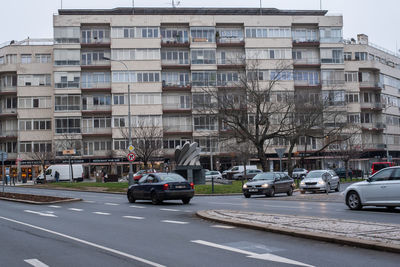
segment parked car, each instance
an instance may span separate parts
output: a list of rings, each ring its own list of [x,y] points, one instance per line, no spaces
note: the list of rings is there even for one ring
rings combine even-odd
[[[146,174],[139,180],[137,184],[134,184],[129,187],[127,194],[128,199],[130,203],[134,203],[137,200],[151,200],[153,204],[159,204],[166,200],[171,200],[180,199],[184,204],[188,204],[194,195],[194,187],[193,183],[190,183],[184,178],[180,175],[175,173],[149,173],[151,174]]]
[[[134,181],[139,181],[145,173],[146,174],[150,173],[154,173],[157,172],[153,169],[149,169],[147,170],[140,170],[134,174]]]
[[[303,179],[307,174],[308,172],[309,171],[303,168],[294,168],[292,174],[292,178],[301,179]]]
[[[237,173],[245,171],[244,170],[244,165],[237,165],[239,166],[234,166],[227,170],[223,171],[222,176],[223,178],[228,179],[232,179],[233,175]],[[246,165],[246,170],[255,169],[257,169],[257,166],[255,165]]]
[[[335,172],[339,177],[340,178],[346,178],[346,170],[343,166],[342,168],[337,168],[334,170]],[[353,177],[353,171],[349,169],[347,171],[348,177]]]
[[[249,179],[253,179],[257,174],[262,173],[262,170],[256,169],[249,169],[251,170],[246,170],[246,174],[244,174],[244,171],[234,174],[232,177],[233,180]]]
[[[218,171],[208,171],[205,173],[205,177],[206,181],[211,181],[212,179],[216,180],[217,179],[222,179],[222,176],[220,172]]]
[[[396,207],[400,207],[400,167],[390,167],[381,170],[371,176],[365,181],[355,183],[346,188],[346,189],[343,193],[345,196],[345,202],[348,207],[353,210],[358,210],[365,206],[384,206],[389,209],[393,209]]]
[[[55,165],[50,165],[45,171],[46,176],[46,180],[47,182],[51,182],[56,181],[55,176],[56,170],[59,174],[59,181],[70,181],[72,175],[74,175],[73,176],[72,180],[76,182],[77,181],[83,181],[83,165],[81,164],[73,164],[72,167],[72,174],[71,172],[71,166],[68,164],[59,164]],[[44,181],[44,175],[42,171],[36,179],[36,183],[43,183]]]
[[[272,197],[277,193],[285,193],[289,196],[293,194],[294,186],[294,180],[292,179],[286,174],[282,172],[265,172],[257,174],[251,181],[244,184],[242,190],[245,197],[248,198],[252,195],[264,195]]]
[[[329,193],[334,188],[336,192],[340,192],[340,183],[339,178],[333,170],[315,170],[309,172],[305,178],[301,181],[300,186],[300,191],[302,195],[307,191],[315,192],[319,191],[323,191]]]
[[[391,162],[373,162],[371,168],[371,175],[375,174],[378,171],[385,168],[394,166],[395,165]]]

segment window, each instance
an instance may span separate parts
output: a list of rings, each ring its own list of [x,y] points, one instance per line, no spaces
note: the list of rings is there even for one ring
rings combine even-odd
[[[307,146],[307,147],[312,149],[316,149],[317,147],[316,142],[317,144],[316,138],[312,137],[308,137],[302,136],[299,138],[299,145],[304,146],[308,145]]]
[[[360,123],[360,114],[348,114],[347,117],[347,122],[350,123]]]
[[[249,59],[291,59],[291,50],[289,49],[246,49],[246,58]]]
[[[0,56],[0,64],[5,64],[5,61],[4,56]]]
[[[51,54],[35,54],[35,59],[36,63],[51,63]]]
[[[17,75],[7,74],[9,75],[4,75],[0,76],[0,88],[4,88],[15,87],[17,86]]]
[[[114,71],[113,70],[112,75],[113,82],[125,82],[123,83],[129,82],[133,83],[134,82],[140,82],[138,83],[147,82],[160,82],[160,72],[143,72],[123,71]]]
[[[55,98],[55,111],[69,111],[80,110],[81,95],[56,95]]]
[[[320,42],[323,43],[340,43],[342,40],[342,28],[325,27],[321,27],[320,30]]]
[[[238,28],[218,28],[217,31],[218,34],[219,32],[219,37],[217,41],[217,42],[222,43],[230,43],[234,42],[243,41],[243,36],[244,34],[242,29]]]
[[[394,169],[385,169],[387,170],[383,170],[376,174],[371,177],[371,181],[373,182],[380,181],[386,181],[390,179],[391,174],[393,170]]]
[[[7,54],[6,57],[6,63],[9,64],[16,64],[17,62],[17,54]]]
[[[190,116],[165,116],[162,118],[162,122],[164,129],[164,131],[169,132],[191,132],[192,130],[192,117]]]
[[[332,90],[328,91],[323,91],[323,98],[326,103],[331,106],[342,105],[344,105],[345,101],[344,91]]]
[[[56,89],[63,88],[61,89],[72,88],[79,88],[80,86],[80,72],[54,72],[54,77],[55,87]]]
[[[205,108],[209,106],[212,102],[211,97],[211,95],[207,93],[194,93],[193,96],[193,108]]]
[[[372,114],[370,113],[361,113],[361,123],[372,123]]]
[[[56,66],[71,65],[80,65],[80,50],[76,49],[54,49],[54,63]]]
[[[292,38],[294,42],[317,42],[318,40],[318,29],[306,28],[296,28],[292,29]]]
[[[126,122],[127,121],[127,117],[114,117],[114,120],[113,118],[114,123],[113,127],[117,128],[118,127],[124,127],[128,126]]]
[[[296,85],[304,84],[305,85],[319,85],[320,83],[320,75],[318,71],[294,71],[293,74],[293,80],[294,80]]]
[[[216,86],[216,72],[214,71],[192,71],[192,85],[195,86]]]
[[[358,72],[345,72],[345,82],[358,82]]]
[[[283,27],[271,28],[267,28],[256,27],[252,28],[246,28],[246,38],[290,38],[291,36],[291,29],[289,28]]]
[[[322,80],[324,85],[331,85],[344,84],[344,71],[342,70],[321,70]]]
[[[215,42],[215,28],[209,27],[191,27],[191,34],[192,42]]]
[[[81,43],[106,43],[110,42],[110,30],[107,28],[99,28],[95,27],[97,28],[82,28],[81,33]]]
[[[193,49],[191,53],[191,63],[194,64],[215,64],[216,62],[215,58],[216,56],[216,51],[214,50],[204,50],[206,49],[199,50],[195,50]]]
[[[93,51],[82,51],[81,54],[81,65],[105,65],[110,62],[106,60],[105,61],[104,57],[110,58],[110,51],[108,50],[95,50]]]
[[[161,53],[161,59],[163,64],[189,64],[189,52],[187,51],[167,50],[163,50]]]
[[[357,93],[346,93],[345,99],[346,101],[346,103],[358,103],[359,101],[359,94]]]
[[[159,32],[158,27],[139,27],[137,28],[136,29],[136,34],[137,38],[158,38]]]
[[[355,60],[358,61],[364,61],[368,60],[368,54],[365,52],[355,52]]]
[[[209,115],[196,115],[198,116],[193,116],[194,126],[194,130],[217,130],[217,119],[215,116]]]
[[[32,59],[32,55],[30,54],[21,54],[21,63],[23,64],[27,64],[31,63]]]
[[[162,72],[162,80],[163,86],[186,86],[190,85],[189,74],[188,72]]]
[[[19,97],[18,100],[18,107],[22,109],[27,108],[50,108],[52,104],[51,101],[51,97]]]
[[[161,32],[162,42],[171,42],[186,43],[189,41],[188,34],[189,33],[187,29],[167,28],[161,28]]]
[[[125,150],[127,149],[129,144],[128,141],[129,140],[114,140],[114,150]]]
[[[81,131],[81,119],[79,118],[70,117],[66,118],[56,118],[55,121],[55,132],[56,134],[65,133],[80,133]]]
[[[195,139],[194,138],[194,142],[197,142],[202,151],[207,152],[217,152],[218,150],[218,139],[215,137],[199,137]]]
[[[18,75],[18,86],[51,86],[51,75],[49,74],[40,74],[36,75]]]
[[[160,58],[160,49],[113,49],[112,52],[112,59],[117,60],[159,60]]]
[[[79,43],[80,33],[80,27],[54,27],[54,35],[55,43]]]
[[[184,138],[177,138],[175,139],[164,139],[163,142],[163,148],[166,149],[174,149],[178,146],[183,146],[186,142],[190,142],[192,141]]]
[[[133,27],[113,27],[111,30],[112,39],[113,38],[121,39],[124,38],[135,38],[135,28]]]
[[[342,64],[344,59],[343,54],[343,49],[321,49],[321,63]]]
[[[344,60],[347,61],[351,61],[352,59],[352,52],[344,52]]]
[[[82,81],[82,88],[110,88],[111,84],[110,85],[111,73],[109,72],[82,72],[81,83]]]
[[[121,94],[114,94],[113,97],[113,104],[116,105],[124,105],[125,103],[125,95]]]
[[[138,93],[140,94],[131,94],[131,104],[142,105],[154,105],[161,104],[161,94],[159,93],[150,93],[144,94]]]
[[[239,76],[238,72],[218,72],[217,75],[217,86],[226,86],[231,85],[235,86],[240,86],[239,83]]]

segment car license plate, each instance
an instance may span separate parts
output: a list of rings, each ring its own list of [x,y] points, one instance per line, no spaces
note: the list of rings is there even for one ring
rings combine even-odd
[[[176,186],[174,187],[179,189],[182,188],[186,188],[186,186],[182,185],[178,185]]]
[[[257,189],[249,189],[249,192],[257,192],[259,190]]]

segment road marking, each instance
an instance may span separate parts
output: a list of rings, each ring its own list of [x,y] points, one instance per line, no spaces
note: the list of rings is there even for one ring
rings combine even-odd
[[[130,207],[135,208],[137,208],[142,209],[146,207],[134,205],[130,205]]]
[[[121,204],[113,203],[103,203],[106,205],[115,206],[119,205]]]
[[[210,227],[216,228],[229,229],[236,228],[234,226],[220,225],[213,225]]]
[[[87,200],[82,202],[89,203],[95,203],[95,201],[91,201]]]
[[[281,208],[296,209],[300,210],[301,209],[306,209],[311,210],[315,208],[305,207],[298,206],[296,207],[291,206],[277,205],[262,205],[266,207],[277,208]]]
[[[172,211],[176,212],[177,211],[181,211],[176,209],[174,209],[162,208],[159,210],[166,211]]]
[[[167,220],[162,220],[161,222],[169,223],[178,224],[188,224],[188,222],[177,221]]]
[[[54,205],[51,205],[47,207],[54,208],[61,208],[61,206]]]
[[[31,265],[35,267],[50,267],[37,259],[27,259],[25,260],[24,261]]]
[[[94,214],[103,215],[112,215],[110,213],[100,212],[93,212]]]
[[[75,211],[83,211],[83,209],[75,208],[68,208],[68,210]]]
[[[41,216],[52,217],[59,217],[53,214],[40,212],[39,212],[28,210],[24,210],[24,212],[30,213],[37,214]]]
[[[144,217],[132,216],[122,216],[123,218],[136,219],[140,220],[144,219]]]
[[[4,217],[0,216],[0,220],[1,219],[22,225],[26,226],[59,236],[90,246],[98,248],[112,253],[132,259],[152,266],[161,267],[165,267],[165,266],[133,255],[107,247],[81,239],[64,234],[50,230],[30,224],[19,221]]]
[[[226,250],[230,251],[247,255],[247,257],[252,258],[265,260],[295,265],[312,267],[314,266],[310,265],[300,262],[268,253],[264,254],[259,254],[240,249],[235,248],[210,242],[201,240],[192,240],[191,242],[203,245],[212,247]]]
[[[234,205],[241,206],[245,204],[242,204],[233,203],[219,202],[208,202],[209,204],[213,204],[228,205]]]

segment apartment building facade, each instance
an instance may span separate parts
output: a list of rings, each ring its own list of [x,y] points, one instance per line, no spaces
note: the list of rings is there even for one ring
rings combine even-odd
[[[362,137],[365,144],[362,160],[354,161],[353,168],[367,170],[370,159],[386,157],[386,146],[393,159],[399,158],[399,122],[400,58],[368,45],[363,35],[358,42],[344,42],[342,35],[342,16],[328,16],[325,11],[302,11],[267,9],[241,9],[135,8],[118,8],[110,10],[60,10],[54,17],[54,44],[50,46],[34,46],[10,45],[0,49],[1,101],[2,105],[1,120],[2,132],[12,131],[15,135],[2,135],[1,145],[3,150],[9,152],[9,165],[13,165],[18,157],[27,167],[32,159],[31,153],[45,144],[45,148],[54,150],[58,161],[63,161],[62,151],[72,146],[77,150],[73,161],[104,168],[113,162],[119,175],[125,173],[128,117],[128,84],[130,85],[132,122],[133,128],[145,125],[161,127],[163,152],[155,159],[161,163],[165,157],[172,159],[174,148],[188,140],[198,142],[201,147],[204,167],[210,168],[210,158],[214,158],[212,168],[226,168],[235,161],[235,155],[223,148],[219,141],[223,126],[214,116],[200,110],[200,105],[211,100],[202,88],[207,87],[232,91],[239,80],[239,74],[244,73],[249,62],[256,59],[265,80],[272,76],[282,61],[290,67],[280,77],[276,92],[327,96],[332,99],[332,104],[348,111],[348,121],[362,126]],[[302,137],[295,151],[301,153],[318,150],[324,144],[320,140]],[[328,167],[338,163],[336,159],[322,154],[307,160],[308,168]],[[275,138],[266,152],[270,158],[270,168],[279,162],[273,148],[284,147],[288,144],[283,138]],[[32,63],[36,55],[47,54],[51,59],[45,63]],[[26,75],[43,75],[46,82],[32,83]],[[36,130],[29,125],[44,124],[44,129]],[[36,100],[37,96],[43,96],[44,100]],[[26,54],[33,55],[30,62]],[[87,172],[93,173],[94,167]]]

